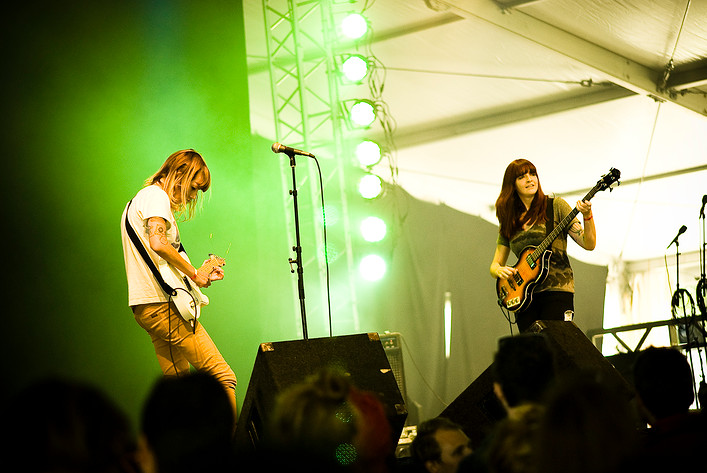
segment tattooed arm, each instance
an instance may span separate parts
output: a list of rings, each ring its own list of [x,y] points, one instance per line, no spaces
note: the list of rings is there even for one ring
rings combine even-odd
[[[186,275],[190,276],[197,286],[202,287],[206,287],[210,285],[209,275],[197,272],[195,268],[181,256],[178,252],[169,242],[167,238],[167,223],[162,217],[152,217],[148,219],[149,240],[150,248],[170,264]]]
[[[590,251],[594,249],[596,245],[596,231],[591,206],[591,202],[587,201],[577,201],[577,209],[582,213],[584,224],[584,229],[579,222],[574,222],[570,227],[569,234],[576,243],[583,248]]]

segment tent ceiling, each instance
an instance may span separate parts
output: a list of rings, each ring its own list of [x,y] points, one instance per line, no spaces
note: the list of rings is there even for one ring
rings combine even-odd
[[[396,182],[417,198],[445,204],[494,222],[493,207],[504,169],[510,160],[523,156],[537,164],[543,189],[575,202],[613,166],[621,170],[623,184],[614,191],[600,193],[593,199],[600,239],[595,253],[572,250],[573,256],[589,262],[633,261],[665,256],[667,246],[683,224],[689,229],[680,239],[680,252],[698,251],[700,230],[697,219],[702,197],[707,191],[707,16],[707,1],[641,0],[584,1],[578,0],[537,0],[507,8],[518,0],[392,0],[369,2],[365,13],[374,31],[369,45],[342,44],[336,50],[372,54],[384,68],[383,101],[396,125],[391,161],[399,170]],[[274,138],[267,67],[261,2],[245,2],[253,131]],[[343,87],[340,95],[366,97],[368,85]],[[385,178],[390,162],[375,169]],[[383,132],[373,127],[369,134],[381,138]]]

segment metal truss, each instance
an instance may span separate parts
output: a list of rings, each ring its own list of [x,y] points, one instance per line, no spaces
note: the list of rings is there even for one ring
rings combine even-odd
[[[307,158],[297,156],[298,196],[302,250],[302,266],[304,270],[308,325],[316,334],[326,325],[330,333],[360,331],[356,299],[354,261],[352,249],[347,192],[347,160],[343,144],[343,120],[335,53],[334,0],[295,1],[291,0],[262,0],[276,140],[291,147],[309,151],[316,155],[321,169],[321,193],[318,165]],[[289,172],[282,172],[283,189],[292,184]],[[287,226],[294,242],[294,221],[290,211]],[[292,209],[292,196],[286,198],[286,208]],[[324,235],[329,243],[325,249]]]

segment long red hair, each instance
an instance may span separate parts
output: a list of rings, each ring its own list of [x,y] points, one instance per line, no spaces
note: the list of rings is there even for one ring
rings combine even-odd
[[[547,198],[542,189],[538,178],[538,188],[530,207],[527,211],[516,191],[516,179],[529,172],[537,176],[536,167],[529,161],[525,159],[516,159],[509,164],[505,171],[501,191],[495,205],[501,235],[509,239],[527,223],[534,222],[542,223],[546,220]]]

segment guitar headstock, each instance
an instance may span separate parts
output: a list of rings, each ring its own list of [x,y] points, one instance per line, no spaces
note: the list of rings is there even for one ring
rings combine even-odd
[[[607,174],[603,175],[601,179],[597,183],[597,188],[600,190],[604,190],[608,188],[611,192],[612,188],[612,184],[616,183],[620,184],[619,180],[621,174],[619,170],[615,168],[611,168]]]
[[[209,263],[212,267],[221,267],[225,265],[226,264],[225,259],[214,254],[209,254]]]

